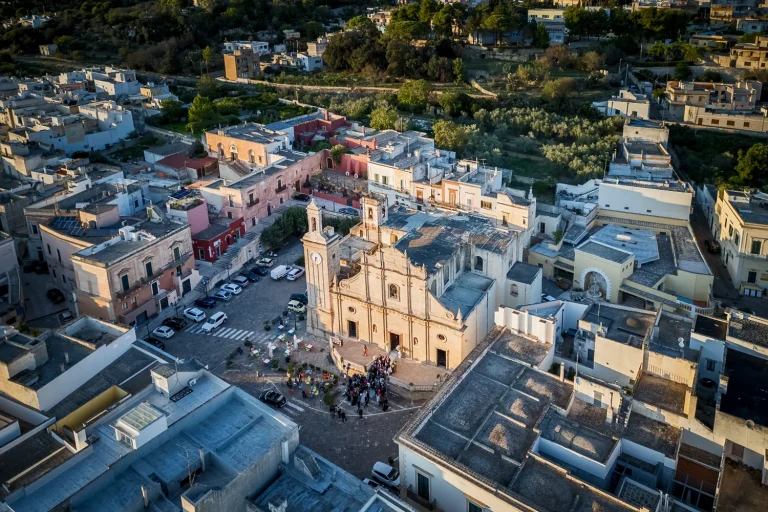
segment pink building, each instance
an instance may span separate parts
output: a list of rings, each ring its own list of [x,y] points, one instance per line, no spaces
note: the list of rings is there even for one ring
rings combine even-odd
[[[191,195],[192,193],[188,191],[182,191],[182,193],[189,193],[190,195],[178,199],[171,197],[167,204],[167,215],[172,218],[176,218],[189,224],[193,236],[209,227],[208,210],[206,201],[198,195]]]

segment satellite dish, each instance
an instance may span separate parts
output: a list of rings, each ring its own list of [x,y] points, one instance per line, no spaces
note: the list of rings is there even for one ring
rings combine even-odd
[[[746,426],[751,429],[752,429],[755,427],[755,423],[752,419],[746,421]]]

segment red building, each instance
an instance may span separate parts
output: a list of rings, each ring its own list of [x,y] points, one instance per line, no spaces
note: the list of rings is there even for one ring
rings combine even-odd
[[[221,218],[214,219],[209,227],[199,232],[192,236],[193,250],[195,259],[207,261],[212,263],[216,261],[220,255],[224,253],[228,247],[238,241],[246,232],[244,222],[242,218],[235,219]]]
[[[328,139],[334,135],[337,129],[350,125],[348,124],[345,117],[330,113],[326,110],[321,118],[311,120],[298,124],[294,128],[294,136],[295,140],[306,146],[313,146],[317,143],[319,139]]]

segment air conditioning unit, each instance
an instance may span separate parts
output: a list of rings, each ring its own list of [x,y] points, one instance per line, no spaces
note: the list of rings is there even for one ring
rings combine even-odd
[[[193,378],[188,381],[188,385],[190,388],[195,386],[197,382],[197,378]]]

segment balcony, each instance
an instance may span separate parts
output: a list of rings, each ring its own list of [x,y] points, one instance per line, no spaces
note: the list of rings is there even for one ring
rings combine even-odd
[[[436,500],[429,501],[425,499],[420,496],[413,490],[412,486],[408,486],[407,491],[407,498],[421,507],[431,511],[436,508]]]
[[[287,185],[283,185],[276,188],[275,189],[275,193],[280,193],[285,191],[286,189],[287,191]]]
[[[260,200],[258,198],[253,201],[246,203],[246,207],[250,208],[259,204]]]

